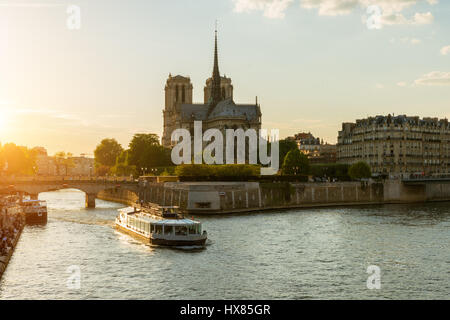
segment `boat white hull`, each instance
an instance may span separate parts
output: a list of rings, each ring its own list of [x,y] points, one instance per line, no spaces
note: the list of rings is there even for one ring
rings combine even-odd
[[[187,236],[160,235],[156,235],[139,232],[138,230],[135,230],[116,221],[116,229],[133,236],[139,239],[154,245],[169,246],[204,246],[207,239],[207,234]]]

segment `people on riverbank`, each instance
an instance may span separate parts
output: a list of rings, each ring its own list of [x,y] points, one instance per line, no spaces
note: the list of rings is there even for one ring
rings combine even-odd
[[[13,245],[18,233],[22,229],[25,222],[19,210],[8,210],[8,205],[0,205],[0,256],[6,256],[9,252]]]

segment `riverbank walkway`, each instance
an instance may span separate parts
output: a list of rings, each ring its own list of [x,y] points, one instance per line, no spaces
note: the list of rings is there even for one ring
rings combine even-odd
[[[0,205],[0,279],[5,271],[14,251],[19,239],[25,224],[25,220],[24,216],[20,207],[2,202]]]

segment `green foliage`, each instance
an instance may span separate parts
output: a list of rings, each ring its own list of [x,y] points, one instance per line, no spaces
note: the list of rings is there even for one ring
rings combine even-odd
[[[108,167],[110,166],[100,165],[96,167],[95,170],[96,175],[101,176],[105,176],[110,173],[110,169],[112,168]]]
[[[329,163],[331,164],[315,164],[311,165],[310,172],[314,177],[321,177],[319,178],[325,177],[333,179],[335,178],[341,181],[347,181],[351,180],[348,174],[349,165],[344,164]]]
[[[96,167],[103,166],[113,167],[116,163],[117,158],[123,151],[122,146],[114,139],[103,139],[100,143],[96,148],[94,152],[95,160]]]
[[[284,162],[284,160],[289,151],[293,150],[298,149],[298,146],[295,140],[289,139],[284,139],[279,141],[279,163],[283,164]]]
[[[123,176],[136,175],[136,168],[134,165],[130,165],[129,162],[129,151],[124,149],[118,157],[117,157],[115,166],[111,168],[111,173],[116,175],[117,176]]]
[[[0,144],[0,174],[4,169],[6,164],[6,160],[1,143]]]
[[[99,175],[113,174],[117,176],[127,176],[131,175],[138,176],[142,174],[160,174],[164,171],[156,168],[172,165],[170,157],[170,150],[161,146],[159,142],[159,137],[155,134],[135,134],[129,144],[129,149],[125,151],[122,147],[115,139],[103,139],[94,151],[96,166],[96,174]],[[167,172],[173,172],[173,169]]]
[[[150,168],[155,167],[168,165],[172,165],[170,158],[170,150],[160,145],[158,136],[155,134],[135,134],[129,145],[128,155],[128,161],[130,165],[134,165],[139,172],[142,171],[141,168],[147,168],[146,172],[148,173]]]
[[[282,167],[282,175],[305,175],[309,173],[310,167],[308,158],[296,148],[288,152],[284,160]]]
[[[259,176],[260,172],[260,167],[256,165],[235,164],[221,165],[192,164],[184,164],[176,167],[175,172],[176,176],[196,177],[242,177]]]
[[[34,151],[25,147],[21,146],[17,146],[13,143],[8,143],[1,147],[0,145],[0,172],[4,171],[8,175],[24,174],[28,175],[30,174],[34,174],[35,170],[36,160],[36,155]]]
[[[370,178],[371,176],[371,169],[369,165],[365,162],[361,161],[354,164],[349,167],[348,173],[351,178],[355,180],[359,180],[365,178]]]
[[[164,176],[170,176],[171,174],[166,170],[165,170],[159,175]]]

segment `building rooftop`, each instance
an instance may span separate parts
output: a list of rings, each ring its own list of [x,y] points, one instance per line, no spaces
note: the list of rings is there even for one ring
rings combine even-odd
[[[200,120],[202,121],[215,119],[220,118],[236,118],[241,117],[248,121],[257,121],[260,115],[259,106],[255,105],[247,104],[235,104],[232,99],[227,99],[219,102],[212,110],[208,116],[208,112],[209,104],[180,104],[181,120],[184,121]]]
[[[361,119],[356,120],[356,126],[358,127],[370,125],[388,125],[392,124],[397,125],[402,125],[407,124],[415,126],[441,127],[449,127],[449,123],[448,119],[443,119],[426,117],[422,119],[418,116],[412,116],[402,115],[392,116],[389,114],[388,116],[376,115],[378,116]]]

